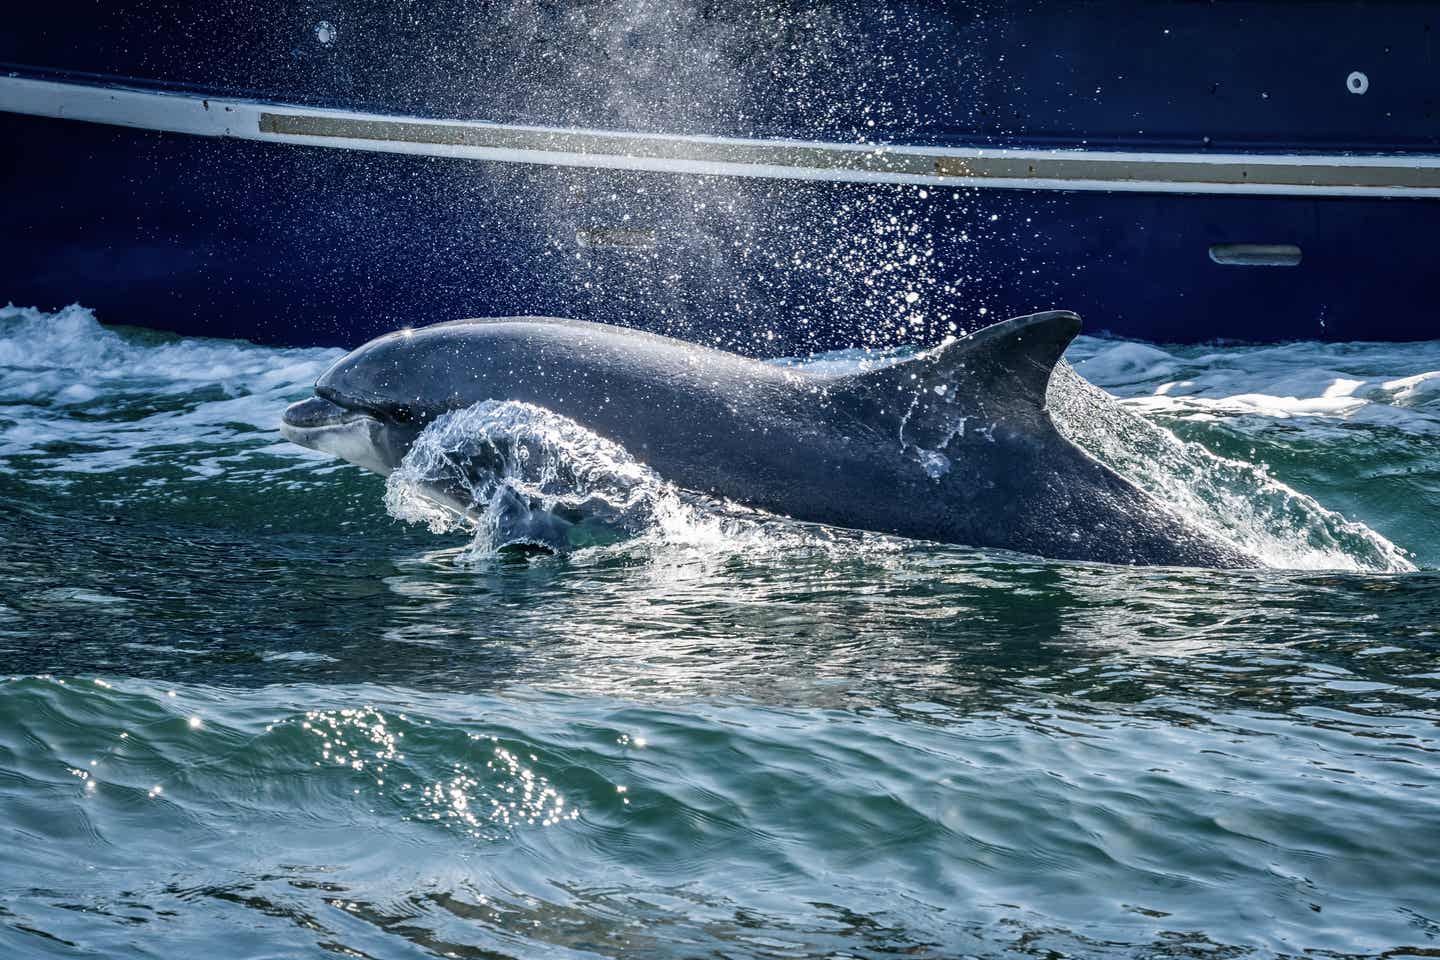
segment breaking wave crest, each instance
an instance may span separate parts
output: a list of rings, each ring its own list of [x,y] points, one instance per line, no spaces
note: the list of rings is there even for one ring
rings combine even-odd
[[[279,409],[303,394],[340,352],[332,349],[262,347],[238,341],[181,338],[161,333],[101,326],[91,310],[73,304],[54,313],[6,304],[0,307],[0,472],[22,466],[28,479],[54,484],[80,476],[146,470],[146,479],[158,482],[238,476],[242,470],[271,471],[324,463],[329,458],[281,441],[273,432]]]
[[[1173,509],[1193,525],[1276,568],[1402,572],[1416,569],[1400,548],[1362,523],[1352,522],[1269,475],[1264,467],[1216,455],[1198,443],[1184,441],[1168,430],[1140,416],[1079,375],[1063,360],[1056,368],[1046,399],[1053,418],[1063,434],[1133,483]]]

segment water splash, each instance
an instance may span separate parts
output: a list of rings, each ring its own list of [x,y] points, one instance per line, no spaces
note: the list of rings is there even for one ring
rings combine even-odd
[[[721,504],[710,511],[687,502],[687,498],[620,446],[547,409],[516,401],[487,401],[443,415],[425,429],[387,483],[385,504],[392,517],[425,524],[436,533],[472,527],[476,537],[462,559],[479,559],[511,546],[531,545],[562,553],[650,534],[684,543],[718,536],[724,523]]]
[[[880,534],[830,530],[679,489],[639,462],[623,447],[548,409],[517,401],[485,401],[441,416],[424,430],[386,484],[386,510],[397,519],[426,525],[435,532],[473,531],[473,542],[454,559],[462,565],[490,559],[505,548],[533,546],[564,554],[612,558],[624,554],[669,566],[705,564],[736,555],[756,562],[782,555],[873,556],[894,554],[903,542]]]
[[[1185,441],[1130,409],[1077,374],[1064,360],[1055,368],[1046,402],[1061,433],[1145,491],[1171,507],[1193,525],[1272,566],[1284,569],[1330,569],[1387,572],[1414,571],[1415,567],[1400,548],[1364,524],[1352,522],[1269,475],[1265,467],[1219,456],[1197,443]]]

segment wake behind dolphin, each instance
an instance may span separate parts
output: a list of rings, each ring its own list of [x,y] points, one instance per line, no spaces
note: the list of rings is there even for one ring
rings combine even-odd
[[[1054,311],[1004,321],[884,369],[842,375],[785,368],[667,337],[598,324],[547,318],[463,320],[381,336],[341,359],[317,381],[315,397],[287,408],[281,428],[287,438],[387,475],[400,465],[425,427],[444,415],[485,402],[516,402],[546,409],[619,447],[674,486],[808,522],[1067,559],[1129,564],[1225,567],[1256,566],[1256,560],[1191,525],[1060,435],[1045,408],[1046,389],[1056,364],[1081,327],[1074,313]],[[502,502],[500,512],[525,526],[516,539],[565,549],[568,527],[585,520],[580,505],[550,512]],[[492,443],[480,445],[454,464],[460,475],[473,478],[522,461],[526,454]],[[474,483],[438,484],[425,495],[457,512],[473,514],[496,504],[476,502]]]

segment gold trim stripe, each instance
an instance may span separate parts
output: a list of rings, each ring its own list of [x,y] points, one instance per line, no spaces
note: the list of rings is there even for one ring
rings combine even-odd
[[[1264,157],[1252,162],[1230,162],[1162,154],[1133,154],[1101,158],[1079,151],[1052,151],[1043,156],[1009,155],[1005,151],[962,157],[920,151],[802,144],[688,139],[407,120],[367,119],[332,115],[261,112],[260,132],[291,137],[322,138],[638,159],[979,180],[1055,182],[1165,183],[1179,185],[1279,186],[1318,188],[1402,188],[1440,191],[1440,166],[1406,166],[1401,158],[1378,157],[1330,165],[1278,162]]]

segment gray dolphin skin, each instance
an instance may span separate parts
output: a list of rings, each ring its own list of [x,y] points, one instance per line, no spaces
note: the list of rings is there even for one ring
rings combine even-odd
[[[352,352],[319,377],[315,397],[290,406],[280,427],[287,438],[386,475],[397,467],[423,427],[442,414],[488,400],[519,401],[547,408],[622,446],[669,483],[803,521],[1063,559],[1126,564],[1225,567],[1257,566],[1257,561],[1204,534],[1068,441],[1056,429],[1044,405],[1051,371],[1081,327],[1076,314],[1053,311],[1007,320],[894,365],[843,375],[792,369],[653,334],[585,322],[531,317],[456,321],[384,335]]]

